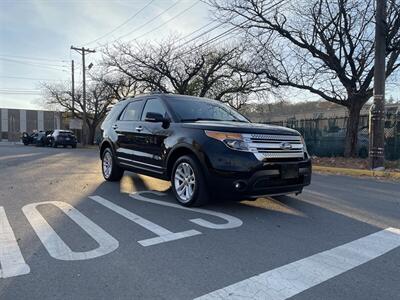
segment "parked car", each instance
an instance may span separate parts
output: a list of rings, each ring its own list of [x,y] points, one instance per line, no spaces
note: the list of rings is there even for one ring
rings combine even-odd
[[[47,143],[54,148],[58,147],[60,145],[64,147],[71,146],[72,148],[76,148],[77,142],[77,141],[76,137],[72,131],[68,130],[64,130],[56,129],[51,134],[47,135]]]
[[[346,129],[340,129],[335,132],[329,132],[321,136],[319,141],[315,146],[314,151],[316,155],[321,156],[331,156],[331,157],[344,155],[345,143]],[[362,128],[358,133],[357,151],[358,157],[363,158],[368,158],[369,149],[369,140],[368,129]]]
[[[168,94],[151,94],[128,99],[115,105],[101,126],[103,133],[103,140],[100,146],[100,157],[102,161],[102,174],[107,181],[119,181],[126,170],[170,181],[177,201],[184,206],[201,205],[212,197],[221,196],[237,199],[255,198],[266,195],[277,195],[302,192],[303,187],[310,184],[311,176],[311,162],[303,138],[297,131],[283,127],[252,123],[247,119],[229,106],[217,101],[203,98]]]
[[[36,132],[31,133],[33,134],[26,133],[28,132],[23,132],[22,137],[21,136],[22,141],[25,146],[32,144],[38,146],[45,146],[47,145],[46,136],[46,132],[44,131],[38,131]]]

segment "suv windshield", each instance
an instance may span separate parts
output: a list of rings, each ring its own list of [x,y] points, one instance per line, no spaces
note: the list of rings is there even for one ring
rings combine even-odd
[[[227,105],[217,101],[213,100],[198,100],[191,98],[178,98],[180,99],[173,98],[168,99],[168,103],[179,118],[181,122],[186,122],[206,120],[223,121],[249,122],[246,118],[233,109]]]

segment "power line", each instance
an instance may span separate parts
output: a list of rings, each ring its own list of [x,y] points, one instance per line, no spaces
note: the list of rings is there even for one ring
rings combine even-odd
[[[0,57],[0,61],[1,60],[12,62],[15,62],[20,63],[33,65],[38,66],[56,67],[65,67],[66,65],[55,64],[45,63],[35,62],[18,59],[13,59]]]
[[[85,44],[85,46],[86,46],[95,42],[113,33],[117,30],[122,27],[126,24],[143,11],[155,1],[156,0],[152,0],[148,3],[138,11],[122,23],[116,27],[112,30],[97,38]]]
[[[31,62],[15,60],[15,59],[0,58],[0,60],[1,60],[13,63],[22,64],[26,66],[26,65],[33,66],[40,68],[55,70],[60,71],[64,71],[66,70],[61,68],[65,66],[62,66],[42,64],[36,64]]]
[[[0,90],[7,91],[39,91],[36,89],[32,89],[16,88],[0,88]]]
[[[6,78],[15,79],[26,80],[43,81],[58,81],[63,79],[57,79],[41,78],[26,77],[14,76],[0,75],[1,78]]]
[[[185,55],[194,51],[201,48],[202,47],[211,44],[215,41],[219,40],[224,37],[238,30],[244,25],[252,21],[250,20],[246,20],[241,23],[237,25],[208,40],[193,49],[191,49],[179,55]],[[266,10],[271,10],[275,8],[278,8],[283,6],[287,0],[279,0],[278,2],[274,3],[267,8]],[[216,26],[215,26],[192,39],[186,42],[186,44],[195,40],[214,30]],[[183,46],[183,44],[175,48],[175,49],[179,48]],[[235,19],[237,17],[233,17],[231,21]],[[227,40],[228,38],[223,40],[223,42]],[[221,23],[220,25],[224,24],[225,23]]]
[[[187,8],[182,11],[169,19],[158,26],[147,32],[146,32],[139,36],[134,39],[135,40],[140,38],[155,31],[171,21],[177,18],[192,8],[200,2],[198,1],[195,2]]]
[[[177,42],[178,43],[182,41],[196,33],[207,27],[212,24],[216,22],[215,20],[213,21],[212,21],[208,23],[193,31],[179,39]]]
[[[194,48],[190,49],[187,51],[178,55],[182,56],[191,53],[193,53],[193,51],[197,50],[209,44],[212,44],[213,42],[218,40],[228,35],[239,29],[235,27],[233,27],[229,29],[206,41],[202,43]],[[238,25],[238,26],[242,26],[249,22],[249,20],[246,20]],[[225,38],[224,42],[226,40]]]
[[[178,1],[174,3],[170,6],[151,19],[148,21],[130,31],[126,33],[111,41],[105,43],[95,48],[96,49],[102,48],[103,47],[110,43],[114,42],[123,38],[141,29],[155,20],[159,17],[167,12],[177,5],[178,3],[182,1],[183,0],[178,0]]]
[[[40,90],[26,89],[0,89],[0,94],[7,94],[24,95],[29,95],[40,94],[41,92]]]
[[[10,55],[8,54],[0,54],[0,57],[13,58],[19,58],[27,60],[41,61],[56,62],[65,62],[64,60],[60,59],[51,59],[39,57],[27,56]]]
[[[195,40],[200,38],[206,34],[211,32],[215,30],[224,25],[226,24],[223,23],[221,23],[219,24],[196,36],[188,41],[185,42],[186,44],[194,41]],[[178,47],[180,47],[179,45]]]

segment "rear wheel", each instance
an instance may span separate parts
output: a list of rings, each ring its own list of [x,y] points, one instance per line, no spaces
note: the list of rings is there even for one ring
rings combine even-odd
[[[199,206],[203,205],[207,203],[209,198],[209,194],[207,190],[206,183],[201,167],[197,160],[194,156],[186,155],[181,157],[175,162],[171,176],[171,182],[173,191],[177,200],[181,205],[186,206]]]
[[[113,156],[112,152],[110,148],[108,148],[104,150],[102,158],[102,171],[104,179],[108,181],[118,181],[122,178],[124,171],[122,168],[117,165]]]

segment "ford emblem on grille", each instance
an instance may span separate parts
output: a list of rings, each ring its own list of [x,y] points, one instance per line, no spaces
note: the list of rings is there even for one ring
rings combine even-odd
[[[280,144],[280,148],[283,150],[291,150],[292,148],[292,144],[288,142],[283,142]]]

